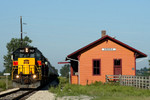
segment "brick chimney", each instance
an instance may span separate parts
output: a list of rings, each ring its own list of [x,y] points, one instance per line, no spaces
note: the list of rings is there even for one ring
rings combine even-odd
[[[102,30],[101,33],[101,37],[104,37],[106,34],[106,30]]]

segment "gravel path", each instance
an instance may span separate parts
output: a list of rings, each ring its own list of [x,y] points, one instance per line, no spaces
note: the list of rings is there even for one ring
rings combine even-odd
[[[89,100],[93,99],[93,97],[85,96],[84,95],[78,96],[68,96],[60,97],[56,97],[55,94],[51,93],[47,90],[41,90],[37,92],[27,99],[25,100]]]
[[[80,96],[66,96],[62,97],[58,97],[54,100],[92,100],[94,98],[92,97],[82,95]]]
[[[25,100],[89,100],[93,99],[93,97],[85,96],[84,95],[78,96],[68,96],[60,97],[56,97],[56,95],[50,92],[49,91],[49,85],[46,86],[46,87],[41,90],[40,90],[34,94],[32,95],[27,99]],[[53,82],[51,84],[55,85],[57,83]]]
[[[55,100],[55,96],[52,92],[51,94],[48,90],[41,90],[37,92],[31,96],[27,99],[25,100]]]

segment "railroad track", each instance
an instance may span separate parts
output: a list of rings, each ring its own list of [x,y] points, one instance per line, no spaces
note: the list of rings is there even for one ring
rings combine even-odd
[[[38,91],[42,89],[43,90],[45,90],[46,87],[46,89],[50,87],[48,86],[57,86],[58,84],[57,80],[54,80],[52,81],[48,84],[44,86],[41,86],[35,89],[20,89],[5,93],[1,94],[0,95],[0,100],[25,100],[26,99],[33,94]]]
[[[11,91],[13,92],[8,92],[4,94],[0,95],[0,100],[21,100],[19,99],[25,100],[23,98],[28,95],[34,92],[35,91],[37,91],[37,89],[18,89],[20,90]]]

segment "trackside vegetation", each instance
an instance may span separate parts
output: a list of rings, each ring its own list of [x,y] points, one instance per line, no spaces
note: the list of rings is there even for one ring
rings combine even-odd
[[[6,78],[4,77],[0,77],[0,91],[6,90]],[[11,88],[12,88],[12,82],[9,78],[8,80],[8,89]]]
[[[5,81],[1,80],[0,81],[0,91],[5,90],[6,86]]]
[[[48,90],[51,90],[49,91],[55,93],[57,97],[70,96],[76,96],[85,95],[89,96],[93,98],[93,100],[150,100],[150,90],[138,89],[134,87],[126,86],[121,86],[117,83],[107,83],[96,82],[92,84],[84,86],[80,85],[72,85],[68,83],[68,79],[60,77],[59,76],[60,84],[56,87],[52,87]]]

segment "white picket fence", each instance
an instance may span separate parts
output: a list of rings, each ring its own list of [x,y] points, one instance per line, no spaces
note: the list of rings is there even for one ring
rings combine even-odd
[[[121,84],[119,85],[129,86],[133,86],[139,88],[146,89],[150,89],[150,76],[139,76],[125,75],[106,75],[106,83],[109,82],[113,81],[118,82]]]

